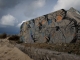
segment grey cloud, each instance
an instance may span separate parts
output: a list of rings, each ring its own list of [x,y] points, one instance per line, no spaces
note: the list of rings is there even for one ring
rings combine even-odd
[[[8,13],[7,10],[8,10],[16,6],[19,2],[19,0],[0,0],[0,18],[4,15]]]
[[[79,9],[80,4],[80,0],[75,1],[73,0],[67,1],[69,0],[58,0],[56,5],[53,7],[53,11],[55,11],[61,9],[68,9],[72,7],[73,7],[78,10],[80,11],[80,7]]]
[[[18,11],[17,16],[18,16],[18,13],[20,14],[21,12],[23,14],[26,16],[26,18],[33,18],[33,17],[37,17],[38,14],[36,12],[38,10],[38,8],[40,8],[43,7],[45,5],[46,0],[0,0],[0,19],[4,15],[8,14],[8,13],[13,13],[14,15],[16,14],[15,12]],[[13,10],[14,10],[14,11]],[[15,14],[14,13],[15,13]]]
[[[46,1],[50,2],[48,0],[0,0],[0,21],[1,21],[1,19],[4,16],[9,14],[13,16],[16,18],[16,21],[15,22],[18,20],[18,23],[15,24],[15,26],[13,26],[14,29],[16,30],[15,28],[18,24],[21,23],[23,20],[30,20],[30,19],[37,17],[44,14],[44,13],[48,13],[45,11],[46,8],[48,8],[50,5],[49,3],[47,6]],[[5,28],[5,26],[3,26],[0,24],[0,29],[4,29],[5,28],[5,30],[7,30],[8,31],[9,28],[11,29],[9,31],[13,31],[13,30],[11,30],[12,27],[8,26]],[[45,4],[46,4],[46,7],[44,8]],[[47,11],[52,9],[49,9]],[[1,30],[0,30],[1,33]],[[52,2],[53,0],[51,2]],[[42,9],[44,9],[42,10]],[[44,11],[43,11],[44,10]],[[3,27],[3,28],[2,27]],[[19,29],[19,28],[18,28]]]
[[[1,9],[10,8],[14,7],[17,3],[18,5],[18,0],[0,0],[0,7]]]
[[[38,9],[44,7],[44,6],[46,2],[46,0],[35,0],[30,4],[32,5],[28,5],[27,10],[26,8],[25,15],[28,17],[33,17],[33,18],[38,16],[37,11]]]
[[[12,27],[13,26],[9,26],[7,27],[0,27],[0,33],[4,33],[11,34],[19,34],[20,31],[18,30],[20,29],[14,26]]]

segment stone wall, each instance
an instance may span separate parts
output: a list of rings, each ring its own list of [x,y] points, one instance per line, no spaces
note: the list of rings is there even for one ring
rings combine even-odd
[[[70,12],[73,10],[67,11],[63,9],[62,9],[60,10],[59,10],[55,12],[53,12],[49,14],[44,15],[40,17],[34,18],[36,19],[32,19],[29,21],[25,22],[21,25],[20,32],[20,36],[21,36],[20,40],[26,43],[69,43],[73,40],[76,40],[77,38],[77,34],[76,36],[77,31],[77,27],[76,27],[79,21],[79,19],[72,17],[73,12]],[[78,14],[76,12],[75,11],[74,15]]]

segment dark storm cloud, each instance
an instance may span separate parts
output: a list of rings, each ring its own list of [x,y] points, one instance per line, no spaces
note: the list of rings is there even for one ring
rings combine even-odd
[[[6,27],[4,28],[5,27],[0,27],[0,33],[4,33],[11,34],[19,34],[20,30],[19,32],[19,28],[12,26],[14,27],[11,26]]]
[[[12,8],[17,5],[15,4],[18,4],[18,0],[0,0],[0,18],[8,12],[6,11],[10,8]]]
[[[12,13],[13,15],[14,11],[11,11],[11,10],[19,4],[25,1],[26,0],[0,0],[0,33],[4,33],[5,32],[9,34],[12,34],[10,33],[14,34],[19,33],[19,28],[16,27],[17,24],[14,25],[16,26],[7,26],[9,25],[6,26],[2,25],[1,20],[3,16],[6,16],[11,13],[9,11],[13,12]],[[9,17],[5,17],[8,18],[9,19]],[[16,20],[15,22],[17,22]],[[6,21],[5,23],[7,23]],[[12,17],[11,16],[11,18],[12,18]],[[16,18],[17,18],[17,17],[16,16]],[[4,21],[5,21],[5,20],[4,19]],[[7,19],[7,21],[8,21],[8,20]],[[9,20],[9,21],[10,21],[11,20]]]
[[[10,8],[14,7],[18,2],[18,0],[0,0],[0,7],[1,9]]]
[[[39,10],[39,8],[41,8],[46,4],[44,3],[48,0],[0,0],[0,19],[3,15],[7,15],[9,13],[13,13],[11,14],[16,15],[20,17],[22,16],[17,15],[21,13],[23,14],[21,15],[25,14],[23,15],[27,18],[33,18],[38,16],[37,12],[36,14],[37,10]],[[17,11],[19,13],[14,13]]]
[[[4,33],[2,32],[12,33],[17,32],[15,33],[19,32],[19,28],[17,27],[16,26],[20,24],[22,21],[27,20],[25,21],[32,19],[32,18],[36,18],[37,17],[45,14],[51,11],[51,6],[53,6],[53,4],[54,2],[53,1],[55,0],[49,0],[51,1],[47,0],[0,0],[0,34],[1,32]],[[12,24],[9,24],[7,23],[11,23],[9,22],[13,23],[12,22],[16,23],[12,25],[15,25],[13,26],[8,26]],[[9,20],[8,19],[11,19],[11,20],[8,21],[10,21],[10,22],[7,21]],[[47,5],[46,3],[47,1]],[[52,4],[51,2],[52,2],[53,2]],[[1,22],[2,20],[2,24]],[[5,23],[6,21],[6,25]]]

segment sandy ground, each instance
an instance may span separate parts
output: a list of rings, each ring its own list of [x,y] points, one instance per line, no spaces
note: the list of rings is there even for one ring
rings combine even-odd
[[[21,51],[13,45],[9,43],[9,41],[5,39],[3,39],[1,40],[0,38],[0,60],[32,60],[30,57]]]

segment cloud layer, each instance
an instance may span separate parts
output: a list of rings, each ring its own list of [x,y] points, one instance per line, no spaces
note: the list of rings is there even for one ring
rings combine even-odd
[[[0,0],[0,33],[6,32],[10,33],[14,31],[15,33],[15,29],[17,33],[19,33],[19,29],[20,25],[24,22],[25,19],[27,21],[31,19],[39,16],[40,15],[40,11],[39,10],[43,8],[45,5],[47,0]]]
[[[28,21],[29,20],[37,17],[42,15],[50,13],[53,9],[53,11],[58,10],[64,8],[65,9],[69,9],[70,7],[74,7],[76,9],[80,11],[80,7],[79,9],[80,5],[80,0],[0,0],[0,32],[4,31],[3,32],[7,31],[5,32],[9,31],[10,33],[16,30],[18,32],[19,32],[19,28],[18,28],[24,21],[24,20]]]
[[[27,5],[28,10],[27,8],[25,12],[26,17],[31,18],[37,17],[39,15],[35,12],[37,12],[37,10],[43,7],[44,7],[44,6],[46,2],[46,0],[34,0],[28,7]]]
[[[8,15],[2,16],[0,24],[1,23],[3,25],[8,26],[6,25],[10,26],[14,26],[14,25],[16,22],[16,18],[9,14]]]
[[[61,9],[69,9],[70,7],[74,7],[75,9],[80,10],[79,6],[80,8],[80,0],[58,0],[56,5],[53,7],[53,11],[55,11]]]

